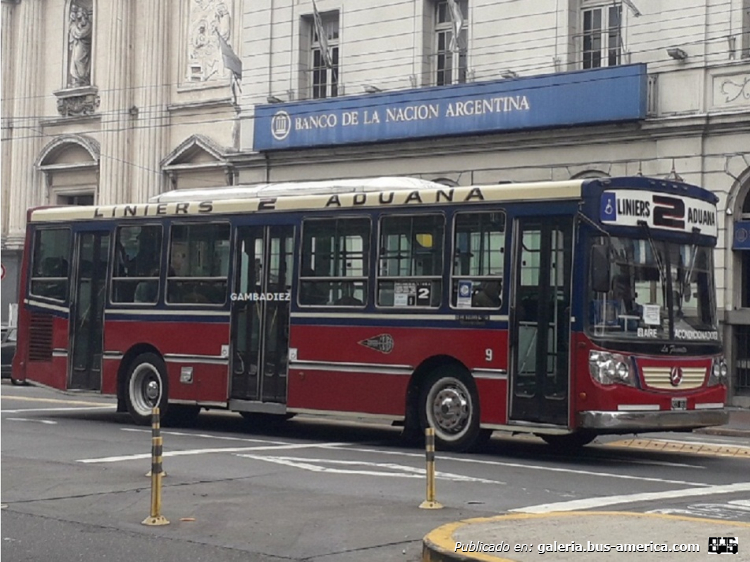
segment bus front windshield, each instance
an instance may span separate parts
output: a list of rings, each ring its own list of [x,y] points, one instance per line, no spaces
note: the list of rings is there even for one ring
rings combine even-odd
[[[601,237],[593,243],[608,247],[608,264],[594,263],[593,267],[609,267],[609,275],[598,276],[609,280],[608,288],[589,286],[589,331],[593,336],[690,342],[714,342],[719,340],[716,312],[714,278],[713,251],[712,247],[655,240],[648,238]]]

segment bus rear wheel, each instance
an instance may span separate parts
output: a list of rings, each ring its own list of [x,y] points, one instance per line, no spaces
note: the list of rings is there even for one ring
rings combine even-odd
[[[573,433],[561,435],[555,435],[543,434],[539,435],[545,442],[556,450],[561,451],[573,451],[581,448],[589,444],[596,438],[596,434],[586,431],[578,431]]]
[[[158,355],[149,352],[137,356],[129,367],[126,378],[125,397],[128,411],[134,422],[140,425],[147,425],[151,423],[152,409],[159,406],[161,418],[165,417],[167,405],[167,378],[166,367],[163,361]]]
[[[478,397],[473,381],[467,374],[454,367],[438,368],[426,381],[421,390],[419,402],[421,424],[423,428],[432,427],[435,431],[436,446],[441,450],[464,451],[474,446],[480,435]]]

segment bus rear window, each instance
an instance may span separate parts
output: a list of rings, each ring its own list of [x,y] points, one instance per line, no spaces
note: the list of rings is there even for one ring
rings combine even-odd
[[[34,239],[34,245],[30,286],[30,295],[62,301],[68,300],[68,269],[70,250],[70,230],[66,228],[58,229],[49,229],[37,230]]]

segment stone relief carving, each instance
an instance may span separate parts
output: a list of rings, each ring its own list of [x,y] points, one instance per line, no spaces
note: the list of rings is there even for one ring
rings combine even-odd
[[[93,9],[90,2],[79,1],[71,1],[68,26],[68,74],[67,87],[78,87],[91,85],[92,36],[93,26]]]
[[[725,103],[729,103],[733,102],[741,97],[746,100],[750,100],[750,77],[746,77],[743,82],[741,79],[736,82],[731,79],[725,79],[721,85],[721,92],[726,96],[724,100]]]
[[[95,88],[88,87],[85,87],[74,90],[69,89],[55,92],[57,99],[57,107],[59,114],[66,117],[73,116],[81,116],[90,115],[96,112],[100,104],[100,97],[97,93]]]
[[[189,10],[188,65],[186,79],[190,82],[206,82],[226,79],[229,75],[223,64],[218,38],[219,34],[227,43],[232,44],[231,35],[232,23],[231,16],[233,3],[229,0],[191,0]]]

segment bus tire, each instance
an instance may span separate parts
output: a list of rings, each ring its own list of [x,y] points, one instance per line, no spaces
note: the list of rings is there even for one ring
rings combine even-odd
[[[542,434],[538,435],[549,445],[557,451],[574,451],[583,447],[589,444],[596,438],[596,434],[588,431],[578,431],[573,433],[561,435]]]
[[[428,378],[422,388],[419,401],[420,419],[423,428],[432,427],[435,431],[436,447],[442,450],[459,451],[466,451],[476,443],[480,433],[479,418],[479,402],[475,386],[468,374],[455,367],[441,367],[434,371]]]
[[[159,406],[161,418],[165,418],[168,401],[168,388],[166,367],[163,360],[158,355],[148,352],[137,356],[129,366],[126,377],[125,392],[125,398],[128,411],[134,422],[139,425],[151,425],[152,408]]]

